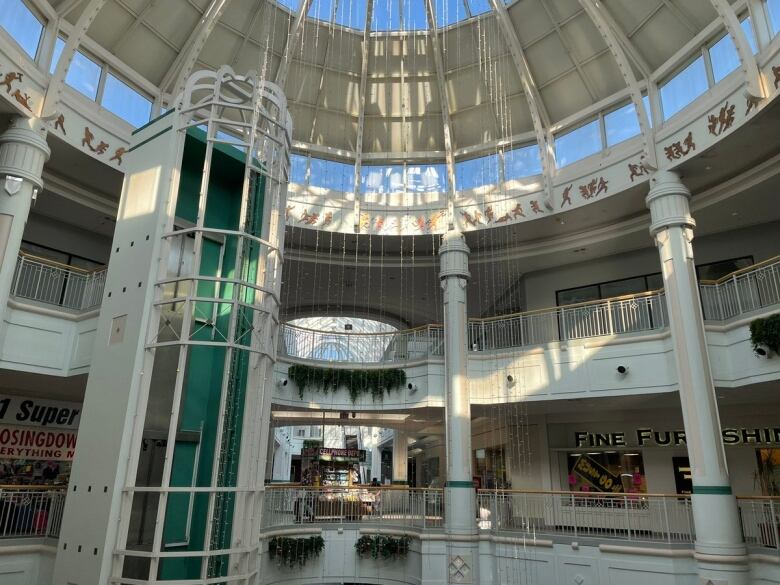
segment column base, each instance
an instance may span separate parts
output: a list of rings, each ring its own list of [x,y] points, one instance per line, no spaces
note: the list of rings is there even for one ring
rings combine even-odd
[[[697,552],[695,555],[697,561],[698,573],[698,581],[699,585],[750,585],[751,581],[751,574],[747,556],[704,555]]]

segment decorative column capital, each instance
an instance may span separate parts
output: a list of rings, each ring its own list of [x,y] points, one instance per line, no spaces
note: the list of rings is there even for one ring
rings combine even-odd
[[[28,181],[39,189],[43,187],[42,176],[43,165],[48,159],[51,152],[46,140],[47,131],[43,121],[38,118],[15,117],[6,131],[0,135],[0,177],[8,176],[21,178]]]
[[[689,201],[691,197],[691,193],[676,173],[669,171],[656,171],[650,179],[650,189],[646,198],[646,206],[650,209],[651,215],[650,233],[655,236],[658,232],[666,228],[677,226],[693,228],[696,224],[690,213]]]
[[[441,258],[441,262],[439,275],[442,280],[451,277],[461,278],[467,280],[471,277],[468,268],[468,259],[470,252],[469,248],[462,233],[456,230],[450,230],[442,236],[439,254]]]

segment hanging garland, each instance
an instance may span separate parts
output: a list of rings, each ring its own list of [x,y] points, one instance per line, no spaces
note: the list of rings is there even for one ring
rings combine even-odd
[[[278,564],[292,568],[297,564],[302,567],[310,557],[318,557],[324,548],[324,540],[322,536],[313,536],[305,538],[274,537],[269,542],[269,553],[272,560],[278,558]]]
[[[380,535],[364,535],[359,538],[355,544],[355,548],[359,557],[364,558],[369,556],[375,559],[405,558],[408,554],[411,540],[409,536],[404,535],[399,537]]]
[[[353,404],[363,395],[370,395],[373,401],[382,401],[385,393],[399,389],[406,384],[406,372],[402,369],[373,369],[359,370],[324,368],[298,364],[288,367],[288,378],[298,386],[298,396],[302,399],[307,388],[320,391],[327,395],[329,391],[334,392],[340,387],[345,386],[348,391]]]
[[[770,350],[776,354],[780,354],[780,312],[765,318],[754,319],[750,324],[750,328],[751,340],[754,351],[758,349],[760,345],[764,345]]]

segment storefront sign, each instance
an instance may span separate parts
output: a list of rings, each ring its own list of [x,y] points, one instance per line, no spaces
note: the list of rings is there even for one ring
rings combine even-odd
[[[36,428],[16,426],[0,425],[0,459],[51,460],[68,461],[73,460],[77,435],[75,431],[65,430]]]
[[[365,450],[351,449],[325,448],[309,448],[302,450],[302,457],[314,457],[324,461],[365,461],[366,454]]]
[[[642,447],[651,446],[677,446],[686,445],[686,436],[684,430],[658,431],[648,428],[636,429],[634,437],[635,441],[630,444],[625,432],[595,433],[583,431],[574,432],[576,447],[616,447],[634,445]],[[765,444],[780,443],[780,428],[724,428],[722,432],[723,441],[725,445],[746,444]]]
[[[81,410],[81,404],[56,401],[25,398],[14,396],[0,396],[0,423],[19,425],[28,425],[42,427],[69,428],[74,429],[78,428]]]
[[[623,486],[620,478],[612,473],[596,461],[586,455],[580,455],[573,467],[572,471],[581,477],[598,491],[619,493],[623,491]]]

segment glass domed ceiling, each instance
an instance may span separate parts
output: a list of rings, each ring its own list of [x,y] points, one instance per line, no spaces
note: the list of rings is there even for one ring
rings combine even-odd
[[[427,30],[429,26],[426,13],[425,0],[376,0],[373,4],[373,9],[370,30],[377,32]],[[365,25],[368,0],[312,0],[307,16],[313,19],[333,23],[350,28],[362,30]],[[491,10],[489,0],[434,0],[434,10],[436,17],[436,27],[441,28],[487,12]],[[279,0],[279,4],[294,12],[299,9],[301,0]]]

